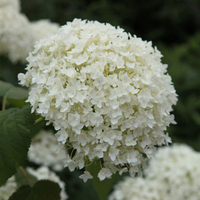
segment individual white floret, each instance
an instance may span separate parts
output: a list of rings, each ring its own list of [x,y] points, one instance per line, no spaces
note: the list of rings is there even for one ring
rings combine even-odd
[[[47,131],[43,130],[35,136],[32,140],[32,142],[28,153],[28,157],[29,161],[51,167],[53,169],[58,171],[63,169],[64,165],[63,159],[66,158],[67,154],[65,149],[62,150],[58,152],[55,151],[58,149],[58,143],[56,138],[52,132],[51,131]]]
[[[105,179],[106,178],[111,178],[112,174],[110,170],[107,168],[102,168],[98,174],[98,176],[100,180],[101,181]]]
[[[61,188],[60,197],[61,200],[65,200],[68,199],[68,196],[65,191],[65,183],[62,181],[60,179],[54,172],[50,171],[47,167],[43,166],[41,167],[36,170],[28,167],[27,170],[30,174],[34,176],[38,181],[41,180],[48,180],[52,181],[56,183],[58,183],[58,184],[60,187]]]
[[[84,171],[84,174],[80,175],[79,178],[83,179],[84,183],[85,182],[89,179],[92,179],[93,177],[88,171]]]
[[[17,184],[14,176],[12,176],[12,177],[8,179],[6,183],[2,186],[0,188],[0,200],[8,200],[11,195],[17,190]]]
[[[58,141],[63,144],[68,143],[75,152],[74,156],[70,155],[66,158],[66,165],[72,171],[85,165],[85,161],[93,162],[93,160],[102,158],[102,169],[108,169],[112,175],[126,166],[132,175],[136,172],[140,174],[145,165],[145,162],[155,154],[156,145],[166,145],[170,140],[166,132],[166,127],[175,122],[171,113],[172,109],[172,105],[176,104],[177,96],[170,77],[166,72],[167,65],[161,63],[161,53],[155,48],[153,48],[151,42],[142,41],[141,39],[126,33],[123,29],[114,27],[109,24],[103,24],[96,21],[90,21],[75,19],[73,22],[69,22],[58,30],[56,34],[49,36],[38,41],[33,51],[29,54],[26,74],[19,74],[20,85],[31,86],[28,101],[32,106],[32,111],[36,111],[52,124],[58,132]],[[134,171],[135,167],[137,172]]]

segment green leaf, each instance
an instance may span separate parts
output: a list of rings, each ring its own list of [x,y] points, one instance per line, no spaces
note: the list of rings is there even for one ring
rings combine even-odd
[[[24,106],[30,104],[26,102],[27,98],[19,99],[9,99],[11,98],[7,99],[8,102],[15,107],[20,108],[22,108]]]
[[[54,182],[47,180],[42,180],[40,181],[39,181],[35,184],[33,188],[32,187],[33,192],[37,198],[35,199],[48,200],[60,200],[60,194],[61,190],[58,184]]]
[[[46,122],[44,120],[39,123],[35,125],[35,121],[41,118],[40,116],[35,114],[36,113],[31,113],[31,110],[30,105],[27,105],[23,107],[24,113],[25,113],[28,127],[30,130],[30,135],[32,139],[35,135],[36,134],[43,128],[46,126]]]
[[[0,186],[5,183],[7,179],[13,175],[18,167],[23,164],[23,163],[27,157],[27,153],[30,146],[31,139],[30,134],[29,123],[28,125],[27,107],[25,107],[21,109],[15,108],[11,108],[7,110],[3,111],[0,111]]]
[[[27,199],[28,200],[33,200],[29,198],[31,191],[31,187],[27,185],[23,185],[25,186],[21,186],[17,191],[13,193],[9,199],[10,200],[23,200]]]
[[[28,90],[24,89],[20,87],[16,87],[11,84],[6,82],[0,81],[0,95],[1,97],[5,97],[9,99],[23,99],[28,97]]]
[[[9,199],[10,200],[48,200],[60,200],[60,194],[61,190],[58,184],[54,182],[47,180],[43,180],[36,182],[34,186],[32,188],[29,186],[23,186],[18,189]]]

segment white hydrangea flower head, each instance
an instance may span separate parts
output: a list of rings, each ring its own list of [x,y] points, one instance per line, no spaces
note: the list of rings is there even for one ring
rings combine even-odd
[[[17,184],[15,180],[15,178],[13,175],[12,177],[8,179],[6,183],[2,186],[0,188],[0,200],[8,200],[9,197],[15,192],[17,188]]]
[[[55,34],[58,30],[60,26],[59,24],[50,22],[49,20],[45,19],[37,21],[33,22],[30,22],[31,27],[35,38],[35,41],[40,40],[42,38],[52,34]]]
[[[188,200],[192,200],[200,198],[200,183],[199,179],[200,175],[200,153],[196,152],[188,146],[184,144],[175,144],[170,147],[164,147],[160,148],[156,154],[156,158],[150,161],[149,166],[145,171],[146,177],[148,179],[157,181],[161,187],[159,192],[162,200],[163,199]]]
[[[20,0],[0,0],[0,9],[11,8],[12,8],[17,11],[20,12]]]
[[[174,116],[171,115],[172,107],[177,101],[175,90],[172,84],[171,79],[166,70],[167,66],[161,63],[161,53],[155,48],[153,48],[151,42],[142,41],[141,38],[133,37],[121,28],[93,21],[88,21],[74,18],[73,22],[69,22],[60,28],[56,34],[40,40],[36,43],[35,48],[29,55],[26,75],[21,73],[18,76],[21,85],[27,86],[31,86],[28,101],[32,106],[32,112],[35,111],[51,123],[57,131],[56,136],[61,144],[65,144],[75,150],[75,154],[70,154],[66,159],[66,164],[72,172],[75,168],[82,169],[86,164],[86,160],[92,162],[96,159],[103,159],[102,167],[109,170],[113,174],[125,167],[127,167],[132,176],[136,173],[140,174],[148,159],[154,156],[155,152],[155,145],[160,145],[167,144],[172,141],[165,132],[170,123],[174,123]],[[109,173],[106,173],[106,177],[109,177]],[[103,178],[100,172],[99,177]]]
[[[159,196],[157,188],[159,187],[158,183],[155,181],[145,180],[144,178],[140,177],[134,178],[130,177],[126,177],[123,181],[121,181],[114,186],[114,190],[108,198],[108,200],[161,200],[160,196]]]
[[[41,180],[48,180],[52,181],[56,183],[60,186],[61,190],[60,194],[61,200],[65,200],[68,199],[68,196],[65,191],[65,183],[62,181],[60,179],[54,172],[49,170],[48,167],[43,166],[41,167],[36,170],[28,167],[28,168],[25,169],[29,172],[27,173],[29,173],[35,177],[38,181]]]
[[[32,50],[34,43],[34,37],[32,34],[28,19],[27,19],[25,15],[19,13],[15,10],[12,8],[6,8],[4,9],[0,9],[0,41],[1,47],[3,47],[0,51],[0,53],[8,53],[8,56],[12,62],[16,62],[18,61],[25,62],[28,55],[28,52]]]
[[[51,167],[53,169],[57,171],[59,171],[63,169],[64,165],[63,159],[67,157],[67,154],[65,149],[64,149],[58,153],[57,151],[58,147],[58,143],[56,138],[52,132],[51,131],[47,131],[43,130],[35,136],[32,140],[32,142],[28,153],[28,157],[29,161]]]

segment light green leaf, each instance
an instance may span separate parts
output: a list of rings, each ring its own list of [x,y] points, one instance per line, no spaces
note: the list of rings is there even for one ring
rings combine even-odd
[[[54,182],[47,180],[43,180],[36,182],[34,186],[32,188],[29,186],[23,186],[18,189],[9,199],[10,200],[48,200],[60,200],[60,194],[61,190],[58,184]]]
[[[0,186],[5,183],[8,178],[15,174],[16,170],[19,166],[23,164],[23,163],[27,157],[27,153],[30,146],[31,139],[30,132],[30,125],[28,121],[29,116],[27,116],[27,107],[23,107],[22,109],[15,108],[11,108],[7,110],[3,111],[0,111]]]

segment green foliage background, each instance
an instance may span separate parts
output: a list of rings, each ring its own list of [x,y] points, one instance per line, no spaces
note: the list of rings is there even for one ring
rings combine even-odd
[[[21,12],[25,14],[31,21],[36,21],[42,19],[49,19],[54,22],[64,25],[67,21],[71,21],[75,18],[79,18],[93,20],[97,20],[101,22],[107,22],[116,26],[120,26],[133,35],[136,35],[144,40],[153,41],[153,45],[156,45],[163,55],[163,63],[169,64],[168,72],[171,76],[178,94],[178,103],[174,108],[174,112],[177,125],[172,125],[168,130],[173,142],[177,142],[186,143],[193,147],[195,150],[200,151],[200,0],[158,0],[150,1],[126,0],[122,1],[116,0],[98,0],[94,1],[88,0],[47,0],[35,0],[29,1],[25,0],[21,0]],[[84,195],[90,199],[96,199],[96,193],[91,191],[91,184],[89,181],[85,184],[77,177],[81,174],[77,171],[70,173],[67,169],[62,172],[62,178],[66,183],[67,192],[71,199],[83,199]],[[6,57],[0,56],[0,79],[18,86],[17,81],[17,74],[24,71],[24,65],[18,63],[14,66]],[[3,99],[0,99],[1,104]]]

